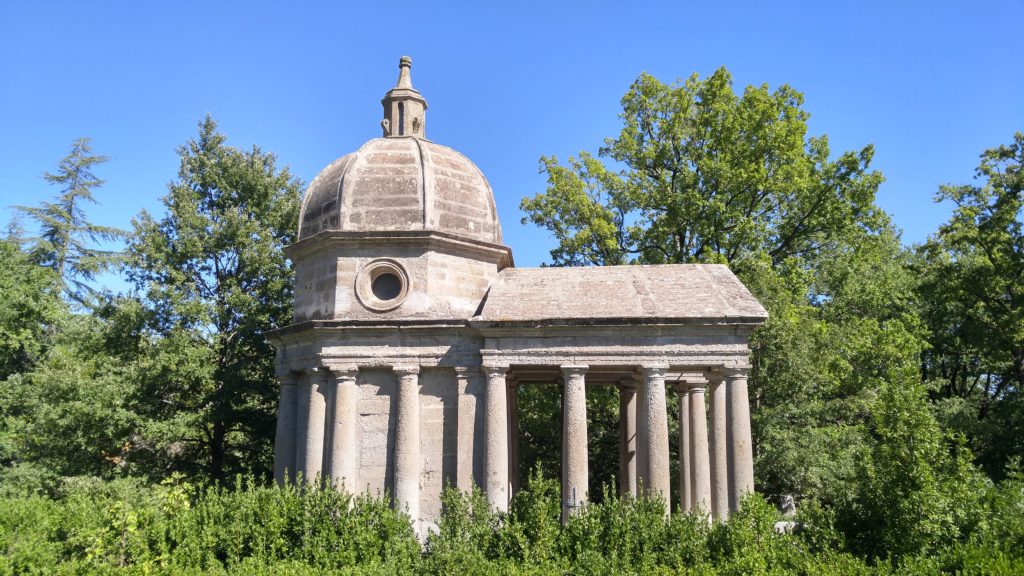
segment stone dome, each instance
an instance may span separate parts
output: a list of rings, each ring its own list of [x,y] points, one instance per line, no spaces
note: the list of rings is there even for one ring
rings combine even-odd
[[[493,244],[502,244],[502,235],[492,191],[484,175],[469,159],[452,149],[426,140],[426,99],[411,85],[411,58],[401,57],[398,83],[383,98],[384,117],[380,122],[384,137],[370,140],[357,151],[333,162],[316,176],[305,195],[300,215],[298,240],[302,240],[324,231],[366,232],[435,231]]]
[[[335,160],[317,175],[306,192],[301,208],[298,239],[302,240],[324,231],[380,232],[385,231],[436,231],[494,244],[502,244],[502,235],[492,191],[482,172],[467,158],[453,149],[413,136],[396,136],[371,139],[355,152]]]

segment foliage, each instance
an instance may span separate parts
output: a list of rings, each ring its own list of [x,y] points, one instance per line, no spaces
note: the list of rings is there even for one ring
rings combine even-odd
[[[28,370],[42,357],[47,345],[47,335],[63,315],[64,309],[59,299],[59,289],[56,276],[50,269],[36,265],[21,248],[19,240],[15,238],[0,239],[0,381],[13,374]]]
[[[770,93],[768,86],[748,87],[741,96],[733,91],[731,74],[722,67],[704,80],[695,75],[681,85],[667,85],[644,73],[636,80],[622,100],[623,129],[617,138],[608,140],[599,154],[625,166],[617,173],[586,153],[562,167],[554,157],[542,158],[542,170],[548,174],[548,191],[521,202],[528,220],[552,232],[560,245],[551,254],[557,265],[648,263],[725,262],[737,267],[750,258],[766,253],[774,264],[828,248],[859,227],[878,227],[880,213],[872,202],[882,176],[867,169],[874,150],[869,146],[857,153],[847,152],[832,162],[826,137],[808,138],[802,95],[785,85]]]
[[[129,263],[128,275],[146,295],[150,325],[157,339],[140,392],[160,401],[147,405],[146,417],[161,424],[150,429],[161,445],[175,444],[178,468],[220,479],[236,471],[253,470],[264,474],[269,466],[275,404],[273,352],[262,333],[290,321],[293,275],[281,249],[294,240],[300,185],[286,169],[277,169],[275,157],[256,148],[246,151],[230,147],[209,116],[199,125],[199,135],[178,150],[181,161],[178,177],[163,200],[167,213],[159,220],[144,212],[134,220],[134,233],[128,245]]]
[[[936,201],[951,201],[955,207],[952,217],[919,250],[921,314],[930,331],[931,350],[922,358],[922,378],[933,386],[944,421],[969,435],[980,462],[997,478],[1010,458],[1024,454],[1024,309],[1024,171],[1024,133],[1017,133],[1012,143],[984,151],[976,174],[982,185],[942,186]]]
[[[44,180],[62,188],[54,203],[45,201],[34,207],[21,206],[17,209],[40,224],[41,230],[33,249],[35,259],[55,271],[63,292],[73,301],[83,303],[96,293],[87,283],[94,279],[96,274],[116,263],[119,257],[116,252],[90,247],[89,242],[117,240],[124,236],[124,232],[118,229],[89,223],[85,216],[83,203],[96,203],[92,191],[104,183],[92,173],[93,168],[107,161],[107,157],[93,154],[89,138],[80,138],[73,141],[71,152],[59,162],[57,173],[44,173]]]
[[[838,505],[838,522],[851,549],[870,558],[901,557],[936,552],[937,547],[965,541],[968,534],[974,531],[979,521],[979,496],[985,492],[984,482],[971,465],[971,455],[959,438],[945,437],[927,407],[923,388],[912,379],[902,383],[886,386],[874,404],[871,431],[876,439],[860,459],[854,492]]]

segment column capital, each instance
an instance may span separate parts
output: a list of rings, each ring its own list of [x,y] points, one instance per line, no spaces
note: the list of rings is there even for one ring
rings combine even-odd
[[[420,366],[416,365],[396,365],[392,367],[392,371],[400,377],[408,376],[413,375],[418,375],[420,372]]]
[[[640,366],[640,371],[645,378],[654,377],[663,377],[669,369],[669,364],[646,364]]]
[[[279,386],[297,386],[300,376],[300,374],[294,371],[290,371],[279,372],[276,376],[279,382]]]
[[[725,373],[723,369],[719,368],[716,368],[711,370],[704,372],[704,376],[710,385],[713,386],[717,385],[721,383],[725,377]]]
[[[750,368],[746,367],[728,367],[722,369],[721,372],[724,378],[730,379],[743,378],[748,378]]]
[[[349,365],[326,365],[321,368],[327,373],[327,376],[337,382],[356,379],[358,375],[358,367],[354,365]]]
[[[579,375],[585,375],[589,368],[589,365],[561,365],[560,369],[564,377]]]
[[[489,378],[493,376],[499,375],[506,376],[511,368],[507,365],[482,365],[480,369],[484,374],[486,376]]]
[[[672,386],[675,391],[679,394],[688,394],[690,390],[690,384],[683,380],[673,382]]]

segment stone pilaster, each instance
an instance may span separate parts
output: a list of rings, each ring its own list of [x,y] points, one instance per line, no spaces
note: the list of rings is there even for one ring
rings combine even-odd
[[[643,366],[642,371],[645,383],[644,387],[646,412],[639,417],[645,420],[646,438],[648,493],[649,497],[658,497],[664,500],[668,512],[670,497],[670,471],[665,382],[665,374],[669,366]]]
[[[587,420],[585,382],[586,366],[563,365],[561,368],[564,380],[563,401],[563,442],[562,457],[563,461],[562,480],[562,522],[568,521],[569,516],[587,501],[589,474],[587,435]]]
[[[726,388],[723,382],[723,375],[718,372],[709,372],[707,376],[710,395],[710,421],[709,426],[710,430],[709,443],[711,487],[711,513],[714,519],[722,521],[727,520],[729,513],[729,488],[727,454],[727,411]]]
[[[419,521],[421,461],[420,428],[419,366],[402,366],[392,368],[398,377],[397,402],[397,416],[394,452],[394,495],[396,509],[408,513],[418,533]]]
[[[679,442],[679,490],[680,510],[684,512],[690,512],[692,508],[692,474],[691,470],[692,460],[692,449],[690,441],[690,426],[689,422],[690,394],[688,384],[679,384],[676,389],[678,396]]]
[[[619,481],[619,496],[629,495],[637,497],[637,468],[636,464],[637,436],[637,395],[635,383],[630,379],[622,382],[619,386]]]
[[[700,510],[707,514],[711,512],[711,498],[710,475],[707,423],[705,401],[705,389],[703,385],[695,385],[690,387],[690,427],[691,467],[692,511]]]
[[[485,394],[485,491],[489,503],[493,508],[503,512],[508,510],[509,494],[508,413],[506,376],[508,371],[508,367],[485,366],[483,369],[487,380]]]
[[[331,422],[330,471],[330,481],[333,486],[354,495],[358,490],[359,453],[357,440],[358,418],[358,390],[356,382],[358,371],[355,367],[333,368],[329,369],[328,378],[332,386],[331,394],[333,405]]]
[[[296,471],[296,428],[297,418],[298,374],[289,371],[279,375],[280,390],[275,439],[274,477],[277,485],[283,485],[287,482],[294,482]]]
[[[458,405],[457,464],[456,482],[458,489],[469,493],[478,483],[483,484],[481,475],[483,454],[477,454],[475,450],[475,440],[483,431],[483,427],[478,425],[479,380],[480,372],[476,367],[455,367]]]
[[[725,377],[727,391],[728,443],[729,477],[730,481],[729,498],[730,509],[734,511],[738,509],[741,498],[754,489],[752,448],[749,405],[746,369],[726,370]]]

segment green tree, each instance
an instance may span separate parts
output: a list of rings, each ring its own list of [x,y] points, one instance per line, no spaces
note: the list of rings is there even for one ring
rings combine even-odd
[[[0,239],[0,381],[13,374],[27,370],[40,359],[46,347],[46,331],[62,317],[64,308],[59,299],[59,286],[54,273],[50,269],[38,265],[20,248],[20,241],[14,238]]]
[[[94,295],[94,291],[89,285],[97,273],[117,262],[118,253],[90,246],[99,241],[110,241],[122,238],[124,233],[116,228],[92,224],[86,218],[83,204],[96,202],[92,192],[104,183],[92,173],[93,168],[107,161],[108,157],[93,154],[89,138],[80,138],[73,141],[71,152],[60,161],[56,173],[44,173],[44,180],[61,188],[54,202],[43,201],[39,206],[20,206],[16,208],[36,221],[40,227],[40,236],[36,239],[33,254],[38,261],[56,271],[62,290],[71,301],[84,303],[87,298]]]
[[[160,449],[173,456],[181,468],[220,479],[243,469],[264,473],[269,467],[275,409],[273,351],[262,333],[290,321],[293,273],[281,249],[295,239],[300,184],[286,169],[277,169],[275,156],[256,148],[241,150],[227,145],[210,116],[199,124],[199,135],[178,149],[181,162],[178,176],[163,199],[166,213],[160,220],[144,212],[134,220],[134,233],[129,241],[130,277],[145,294],[151,313],[151,326],[158,341],[148,359],[139,393],[150,399],[144,416],[152,423],[147,432]]]
[[[643,73],[622,99],[623,128],[617,138],[606,141],[599,154],[625,167],[617,172],[585,152],[562,167],[554,157],[542,157],[542,169],[548,176],[548,191],[522,201],[527,220],[552,232],[559,244],[551,253],[558,265],[709,262],[728,263],[735,268],[766,254],[775,265],[791,257],[803,257],[838,244],[845,234],[859,227],[877,228],[885,223],[884,216],[872,203],[882,175],[867,170],[874,151],[872,146],[831,159],[827,137],[808,138],[802,94],[785,85],[772,92],[766,85],[748,87],[741,96],[734,92],[730,73],[722,67],[704,80],[695,75],[680,85],[667,85]]]
[[[941,411],[947,422],[971,436],[972,445],[990,474],[999,476],[1010,458],[1024,456],[1024,344],[1024,193],[1024,134],[1017,132],[1012,143],[985,151],[976,172],[980,185],[948,185],[941,188],[935,200],[954,203],[953,215],[919,250],[918,268],[922,279],[919,289],[923,318],[930,332],[931,349],[922,357],[922,378],[932,385]]]

